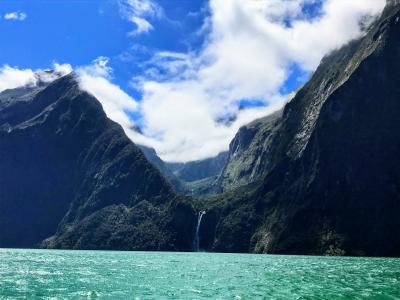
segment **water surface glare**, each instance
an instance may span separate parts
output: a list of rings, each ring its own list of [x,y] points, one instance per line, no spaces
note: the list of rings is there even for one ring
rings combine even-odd
[[[292,256],[201,253],[171,253],[149,252],[24,250],[0,249],[0,299],[182,299],[400,299],[400,259]]]

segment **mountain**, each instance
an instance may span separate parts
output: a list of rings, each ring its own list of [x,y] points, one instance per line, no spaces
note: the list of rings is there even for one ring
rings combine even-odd
[[[210,177],[214,177],[219,175],[221,171],[224,167],[227,161],[228,153],[227,151],[219,153],[217,156],[211,158],[183,163],[166,163],[167,167],[180,179],[186,182],[191,182],[204,179]]]
[[[202,198],[222,192],[218,184],[218,179],[223,169],[227,162],[228,152],[220,152],[217,156],[205,159],[183,163],[166,163],[166,167],[180,180],[184,187],[184,194]]]
[[[220,192],[217,182],[221,172],[227,162],[228,152],[221,152],[216,156],[211,158],[183,163],[175,163],[165,162],[159,157],[154,149],[143,145],[139,145],[149,162],[153,164],[164,176],[179,194],[189,195],[199,197],[204,197],[215,194]]]
[[[39,80],[37,85],[0,92],[0,247],[36,247],[79,249],[159,250],[190,251],[195,240],[198,248],[210,251],[294,254],[400,256],[400,71],[400,1],[391,0],[378,20],[371,24],[364,36],[325,57],[310,80],[282,110],[242,127],[230,145],[229,152],[216,159],[182,165],[167,165],[149,148],[140,148],[128,139],[121,126],[108,119],[97,99],[81,89],[74,73],[54,80]],[[207,198],[194,198],[178,195],[160,172],[172,182],[183,183],[185,194],[204,194],[224,192]]]
[[[259,121],[243,128],[232,143],[229,161],[224,171],[228,178],[222,178],[227,187],[236,185],[229,178],[238,178],[244,183],[257,180],[221,195],[208,199],[204,203],[205,214],[200,229],[200,246],[205,249],[228,252],[261,252],[268,253],[390,256],[400,256],[400,156],[400,14],[400,2],[390,1],[382,15],[368,30],[366,35],[325,57],[311,79],[284,108],[282,113]]]
[[[80,89],[76,76],[71,74],[49,83],[42,82],[36,86],[3,91],[0,96],[0,247],[34,247],[41,243],[43,247],[55,248],[108,249],[190,250],[196,221],[195,213],[185,198],[179,198],[157,169],[147,161],[142,151],[128,139],[120,125],[108,119],[97,99]]]
[[[280,126],[281,122],[282,111],[281,110],[263,118],[256,120],[247,125],[241,127],[235,137],[230,144],[227,160],[218,179],[218,185],[221,191],[228,191],[240,186],[242,186],[257,180],[267,175],[271,163],[270,154],[273,145],[272,140],[276,135]]]
[[[149,162],[158,169],[168,182],[174,187],[175,191],[182,193],[185,193],[185,187],[183,182],[172,172],[168,166],[168,164],[163,161],[157,154],[154,148],[142,145],[138,145],[138,146],[142,151]]]

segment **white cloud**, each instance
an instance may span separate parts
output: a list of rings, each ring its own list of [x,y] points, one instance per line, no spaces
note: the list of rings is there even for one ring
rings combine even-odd
[[[29,69],[22,69],[22,70],[6,65],[0,68],[0,92],[1,92],[7,89],[11,89],[27,85],[31,86],[36,84],[36,79],[33,71]]]
[[[47,83],[51,82],[59,78],[72,72],[72,66],[69,64],[63,64],[53,63],[52,70],[36,70],[34,73],[38,84],[39,81]]]
[[[69,64],[59,64],[56,62],[54,62],[53,65],[53,71],[61,76],[67,75],[73,71],[72,66]]]
[[[21,21],[25,20],[27,18],[27,14],[23,12],[9,12],[11,13],[7,13],[4,15],[4,19],[8,20]]]
[[[137,35],[143,33],[147,33],[153,29],[152,24],[145,18],[159,18],[163,15],[163,11],[161,7],[155,2],[151,0],[120,0],[119,2],[121,15],[126,19],[134,24],[136,28],[128,34],[133,35]]]
[[[163,159],[171,161],[187,161],[209,157],[227,149],[229,143],[240,126],[258,117],[283,105],[287,97],[279,92],[290,73],[290,66],[296,64],[304,71],[314,71],[322,57],[331,51],[362,35],[360,24],[363,17],[380,13],[385,4],[385,0],[324,0],[321,15],[313,19],[306,18],[302,9],[303,4],[311,4],[317,0],[245,0],[211,0],[209,5],[210,15],[206,21],[208,35],[202,49],[197,53],[180,53],[158,52],[149,63],[142,77],[133,79],[133,86],[139,87],[144,95],[139,107],[144,121],[144,137],[134,138],[134,142],[143,143],[144,138],[147,145],[153,146]],[[263,102],[269,107],[239,110],[239,100]],[[236,113],[236,121],[229,124],[223,124],[217,120]],[[286,22],[290,20],[290,27]]]
[[[104,110],[108,117],[121,125],[129,137],[133,140],[137,140],[144,144],[148,143],[147,139],[139,134],[134,128],[135,124],[127,114],[136,111],[138,106],[135,100],[127,94],[116,85],[111,82],[113,70],[108,65],[108,58],[104,57],[99,57],[89,65],[77,67],[75,71],[78,76],[80,87],[98,99],[102,105]],[[35,70],[29,69],[20,69],[17,67],[11,67],[7,65],[0,67],[0,92],[9,89],[17,88],[23,86],[35,86],[42,82],[48,83],[72,72],[74,68],[69,64],[60,64],[55,62],[52,66],[52,70],[47,70],[39,69]]]
[[[45,82],[50,82],[58,78],[71,72],[72,70],[71,66],[67,64],[62,64],[54,63],[53,68],[54,72],[50,72],[47,70],[43,70],[39,69],[35,70],[27,69],[20,69],[17,67],[11,67],[7,65],[0,67],[0,92],[1,92],[7,89],[12,89],[17,88],[23,86],[36,86],[40,81]]]
[[[81,88],[96,97],[101,103],[105,112],[109,118],[119,123],[124,129],[127,135],[134,139],[138,133],[133,130],[134,123],[128,115],[127,113],[136,111],[138,106],[135,100],[132,98],[116,85],[111,82],[112,70],[108,65],[108,58],[104,57],[100,57],[93,61],[91,65],[79,67],[76,70],[80,83]]]
[[[146,63],[143,75],[134,79],[132,84],[142,92],[142,100],[137,102],[112,82],[112,70],[108,65],[108,58],[100,57],[88,66],[77,67],[76,71],[79,76],[81,87],[99,99],[109,117],[122,125],[126,133],[134,142],[154,147],[162,158],[169,161],[188,161],[210,157],[226,149],[240,126],[280,108],[291,95],[282,95],[280,91],[291,71],[291,65],[296,64],[304,71],[314,71],[323,56],[353,39],[362,35],[360,23],[364,16],[377,14],[384,8],[385,0],[325,0],[320,16],[311,20],[306,18],[302,11],[302,5],[318,0],[229,0],[211,0],[209,6],[209,17],[204,21],[207,35],[203,46],[198,52],[178,53],[163,51],[157,53]],[[3,66],[0,70],[0,90],[37,83],[36,71]],[[121,7],[132,22],[138,26],[132,17],[144,19],[148,16],[159,14],[158,6],[149,1],[124,1]],[[133,130],[135,123],[129,118],[130,113],[140,114],[143,124],[143,135]],[[261,102],[266,106],[243,110],[239,109],[241,100]],[[71,70],[69,65],[54,66],[65,73]],[[234,120],[230,122],[220,122],[233,116]],[[284,24],[290,19],[290,26]]]

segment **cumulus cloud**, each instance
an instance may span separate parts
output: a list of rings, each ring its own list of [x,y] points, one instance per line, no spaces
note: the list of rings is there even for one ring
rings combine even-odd
[[[147,138],[142,136],[138,132],[134,123],[128,114],[137,111],[138,106],[137,102],[116,85],[112,83],[112,74],[113,70],[108,66],[108,58],[104,57],[99,57],[90,64],[85,66],[77,66],[75,70],[81,89],[86,91],[98,99],[102,105],[104,110],[108,117],[121,125],[129,137],[133,140],[137,140],[144,144],[148,143]],[[57,79],[74,71],[70,64],[61,64],[54,62],[51,70],[36,69],[38,70],[26,69],[21,69],[17,67],[11,67],[7,65],[0,67],[0,92],[10,89],[26,86],[36,86],[41,83],[49,83]]]
[[[59,78],[72,72],[73,70],[71,65],[69,64],[63,64],[53,63],[52,69],[50,70],[37,70],[34,72],[37,83],[42,82],[48,83],[53,81]]]
[[[29,69],[20,69],[17,67],[13,67],[6,65],[0,68],[0,92],[1,92],[7,89],[11,89],[23,86],[36,86],[40,81],[45,82],[50,82],[58,78],[71,72],[73,68],[68,64],[63,64],[53,63],[53,72],[49,72],[48,70],[43,70],[39,69],[35,70]]]
[[[211,0],[209,4],[209,16],[205,21],[207,35],[201,51],[186,53],[157,52],[144,69],[144,75],[133,79],[132,86],[140,89],[143,95],[139,110],[143,119],[143,140],[133,139],[142,144],[145,136],[147,145],[155,147],[161,158],[170,161],[186,161],[210,157],[228,148],[228,144],[240,126],[256,118],[280,108],[290,96],[281,94],[282,87],[291,73],[291,67],[295,64],[304,72],[313,72],[324,55],[363,34],[360,24],[368,16],[374,16],[381,12],[385,4],[385,0],[325,0],[318,15],[312,18],[303,10],[304,6],[314,4],[319,0],[247,0]],[[240,109],[241,100],[251,103],[263,103],[264,107]],[[235,122],[220,122],[233,117]]]
[[[72,72],[73,70],[72,66],[69,64],[60,64],[56,62],[54,62],[53,65],[53,71],[61,76],[67,75],[68,74]]]
[[[27,14],[23,12],[10,12],[5,14],[4,17],[5,20],[22,21],[26,19],[27,18]]]
[[[111,82],[112,76],[112,70],[108,65],[108,58],[104,57],[99,57],[93,61],[91,65],[78,67],[76,70],[79,80],[81,88],[96,97],[101,103],[105,112],[109,118],[119,123],[124,129],[127,135],[134,139],[139,134],[134,130],[135,124],[129,116],[128,114],[136,111],[138,105],[136,101],[127,94],[119,87]]]
[[[292,97],[281,92],[285,82],[291,74],[293,65],[298,66],[302,71],[313,72],[324,55],[363,34],[360,24],[368,16],[379,15],[385,4],[385,0],[324,0],[318,14],[311,18],[302,8],[321,0],[229,0],[210,0],[208,13],[201,31],[207,36],[200,50],[184,53],[157,51],[150,60],[142,64],[144,68],[142,76],[133,78],[132,86],[141,91],[142,99],[136,101],[112,82],[113,70],[109,67],[107,58],[101,56],[89,65],[75,68],[82,88],[95,96],[102,104],[107,115],[122,126],[129,137],[136,143],[154,147],[163,159],[169,161],[188,161],[209,157],[227,149],[230,142],[241,126],[255,119],[266,115],[282,107]],[[37,84],[37,71],[3,66],[0,70],[0,90],[25,85]],[[144,19],[161,13],[159,7],[151,1],[127,0],[120,3],[127,17],[140,28],[134,17]],[[141,116],[141,134],[137,130],[132,118],[133,114]],[[59,70],[70,71],[71,65],[55,65]],[[142,25],[143,32],[149,30],[150,26]],[[244,110],[241,105],[243,101],[249,104]]]
[[[28,69],[22,69],[14,68],[7,65],[0,68],[0,92],[7,89],[11,89],[27,85],[31,86],[36,84],[36,79],[32,70]]]
[[[135,25],[135,29],[128,34],[133,35],[137,35],[142,33],[146,33],[152,30],[153,28],[152,24],[146,18],[159,18],[163,15],[163,11],[161,7],[157,3],[150,0],[120,0],[119,3],[121,15],[126,19],[131,22]]]

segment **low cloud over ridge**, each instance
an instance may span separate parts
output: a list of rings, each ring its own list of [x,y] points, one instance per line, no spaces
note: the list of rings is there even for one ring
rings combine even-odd
[[[209,157],[227,149],[229,143],[241,125],[281,107],[290,95],[282,94],[281,90],[295,65],[305,72],[313,72],[324,55],[337,48],[362,35],[361,22],[369,16],[375,16],[381,12],[385,4],[385,0],[329,0],[323,1],[319,15],[309,16],[303,6],[317,4],[318,0],[300,0],[286,1],[280,0],[250,1],[234,0],[211,0],[209,4],[209,15],[204,21],[203,32],[207,32],[204,45],[200,51],[192,53],[182,53],[160,52],[155,54],[143,76],[134,79],[132,85],[140,90],[143,96],[140,106],[140,112],[144,121],[143,130],[149,145],[154,147],[162,158],[169,161],[188,161]],[[240,110],[240,103],[243,99],[250,103],[264,103],[264,107]],[[219,121],[234,115],[236,121],[226,124]]]
[[[302,8],[314,4],[320,0],[267,0],[263,1],[251,0],[210,0],[202,31],[205,35],[204,44],[199,51],[183,53],[157,51],[145,65],[142,76],[133,78],[131,83],[142,95],[138,102],[113,82],[113,71],[105,57],[99,57],[87,66],[79,66],[74,68],[80,79],[81,87],[98,98],[110,118],[121,124],[127,134],[134,142],[154,147],[162,158],[169,161],[190,161],[213,156],[227,149],[230,141],[241,126],[255,119],[266,115],[282,107],[291,96],[282,91],[294,65],[306,73],[314,71],[322,57],[331,51],[362,35],[361,22],[380,13],[385,5],[385,0],[325,0],[317,15],[311,16]],[[5,65],[0,70],[0,90],[36,84],[35,72],[41,70],[20,69]],[[72,70],[72,66],[55,64],[54,68],[62,69],[64,73]],[[131,115],[141,116],[140,132]],[[248,104],[244,110],[241,104],[244,100]],[[127,1],[131,4],[137,1]]]
[[[0,67],[0,92],[1,92],[7,89],[12,89],[17,88],[23,86],[36,86],[39,81],[50,82],[54,80],[71,72],[73,68],[68,64],[62,64],[54,63],[52,67],[54,73],[48,73],[43,70],[39,69],[35,70],[29,69],[21,69],[17,67],[13,67],[6,65]]]

